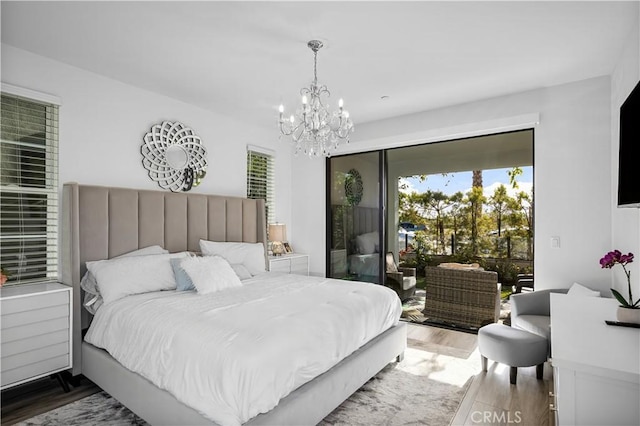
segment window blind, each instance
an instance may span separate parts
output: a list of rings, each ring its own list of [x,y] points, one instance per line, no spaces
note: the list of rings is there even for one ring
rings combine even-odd
[[[247,198],[258,199],[265,199],[266,208],[267,224],[274,223],[275,219],[275,193],[274,188],[275,184],[274,175],[274,156],[254,149],[248,148],[247,153]]]
[[[8,284],[19,284],[40,281],[55,280],[58,276],[58,105],[30,99],[1,92],[0,128],[0,265],[9,275]]]

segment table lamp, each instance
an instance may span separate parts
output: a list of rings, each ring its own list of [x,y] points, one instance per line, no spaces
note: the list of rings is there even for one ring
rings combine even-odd
[[[277,256],[284,254],[285,250],[284,251],[283,241],[286,241],[286,224],[269,224],[269,239],[272,244],[272,250],[273,254]]]

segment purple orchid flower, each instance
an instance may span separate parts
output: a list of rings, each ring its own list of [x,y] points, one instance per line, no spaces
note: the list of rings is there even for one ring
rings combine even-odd
[[[640,299],[634,302],[633,300],[630,281],[630,271],[627,270],[625,266],[629,263],[633,262],[634,257],[633,253],[623,254],[618,250],[614,250],[605,254],[599,261],[601,268],[606,268],[610,269],[617,264],[621,265],[627,278],[629,299],[627,300],[616,290],[612,288],[611,291],[615,298],[620,302],[623,307],[630,308],[640,309]]]

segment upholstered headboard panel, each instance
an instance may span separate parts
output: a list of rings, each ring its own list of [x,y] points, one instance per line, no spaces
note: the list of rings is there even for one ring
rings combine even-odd
[[[332,248],[345,248],[354,243],[355,238],[360,235],[375,231],[378,231],[379,213],[379,208],[342,205],[332,205],[331,217],[332,229]]]
[[[377,208],[355,206],[353,209],[353,237],[378,230],[378,226],[380,210]]]
[[[172,252],[185,251],[199,251],[199,240],[264,243],[266,260],[266,225],[264,201],[234,197],[81,185],[74,183],[66,183],[63,189],[62,256],[62,281],[74,287],[74,322],[73,326],[74,340],[74,374],[80,374],[80,351],[83,329],[89,326],[90,317],[82,307],[80,281],[86,269],[85,262],[111,258],[130,251],[157,244]]]

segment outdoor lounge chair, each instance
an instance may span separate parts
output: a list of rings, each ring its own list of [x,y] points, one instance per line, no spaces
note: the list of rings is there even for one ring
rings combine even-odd
[[[394,258],[393,253],[389,252],[386,255],[386,285],[394,290],[402,301],[407,300],[415,294],[416,284],[416,268],[398,267]]]

